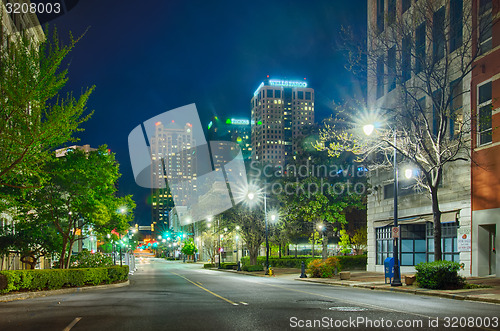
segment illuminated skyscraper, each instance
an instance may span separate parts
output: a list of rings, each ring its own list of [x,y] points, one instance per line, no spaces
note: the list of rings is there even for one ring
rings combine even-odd
[[[237,143],[242,152],[243,158],[245,161],[250,159],[252,150],[251,145],[251,122],[249,119],[235,118],[230,118],[215,116],[210,121],[208,125],[208,140],[213,142],[216,141],[229,141]],[[219,144],[221,148],[226,145]]]
[[[152,171],[152,181],[158,183],[167,181],[167,189],[156,188],[152,190],[152,224],[168,224],[168,213],[174,206],[174,198],[176,202],[176,206],[183,206],[187,205],[189,196],[196,190],[196,154],[192,152],[195,145],[192,130],[192,125],[188,123],[183,127],[181,127],[175,123],[170,123],[164,124],[158,121],[155,125],[155,136],[151,139]],[[167,178],[176,183],[176,195],[173,197],[168,187],[169,182]],[[157,186],[162,187],[159,183]]]
[[[251,100],[251,117],[252,123],[251,130],[252,160],[259,161],[277,166],[285,166],[297,150],[296,141],[305,127],[314,124],[314,89],[307,87],[306,81],[294,81],[267,79],[260,84]]]

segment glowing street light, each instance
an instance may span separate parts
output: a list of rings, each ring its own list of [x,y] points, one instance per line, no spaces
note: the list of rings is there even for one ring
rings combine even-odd
[[[367,124],[363,126],[363,130],[366,135],[369,136],[373,133],[375,126],[372,124]]]
[[[396,131],[394,130],[393,152],[394,182],[394,222],[393,227],[398,228],[398,178],[397,155],[397,148],[396,146],[397,142],[396,135]],[[391,286],[402,286],[400,274],[399,257],[399,238],[393,238],[394,243],[393,248],[394,270],[394,276],[392,281]],[[370,135],[374,130],[375,126],[372,124],[367,124],[363,126],[363,130],[366,135]],[[408,173],[405,171],[405,175]]]

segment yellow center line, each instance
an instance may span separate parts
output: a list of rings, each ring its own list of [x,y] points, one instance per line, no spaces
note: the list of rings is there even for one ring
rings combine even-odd
[[[237,306],[238,304],[215,293],[198,284],[183,276],[177,273],[170,271],[170,273],[174,274],[186,280],[194,285],[219,298],[233,305]]]

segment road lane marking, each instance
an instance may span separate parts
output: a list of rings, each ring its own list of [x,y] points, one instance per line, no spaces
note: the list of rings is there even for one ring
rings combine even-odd
[[[63,331],[67,331],[71,330],[71,328],[75,326],[82,318],[83,317],[76,317],[67,327],[63,329]]]
[[[211,291],[191,280],[177,273],[173,272],[170,272],[186,280],[196,286],[219,298],[235,306],[238,306],[239,304],[232,301],[217,294]]]
[[[248,303],[244,302],[239,302],[244,305],[248,305]]]

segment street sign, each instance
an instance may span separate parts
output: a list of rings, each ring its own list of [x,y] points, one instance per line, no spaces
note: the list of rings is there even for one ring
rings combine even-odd
[[[149,231],[151,230],[151,226],[139,226],[138,229],[140,231]]]
[[[399,227],[393,227],[392,230],[392,238],[399,238]]]
[[[471,250],[471,240],[470,227],[465,227],[463,226],[458,229],[457,230],[457,247],[459,252],[470,252]]]

